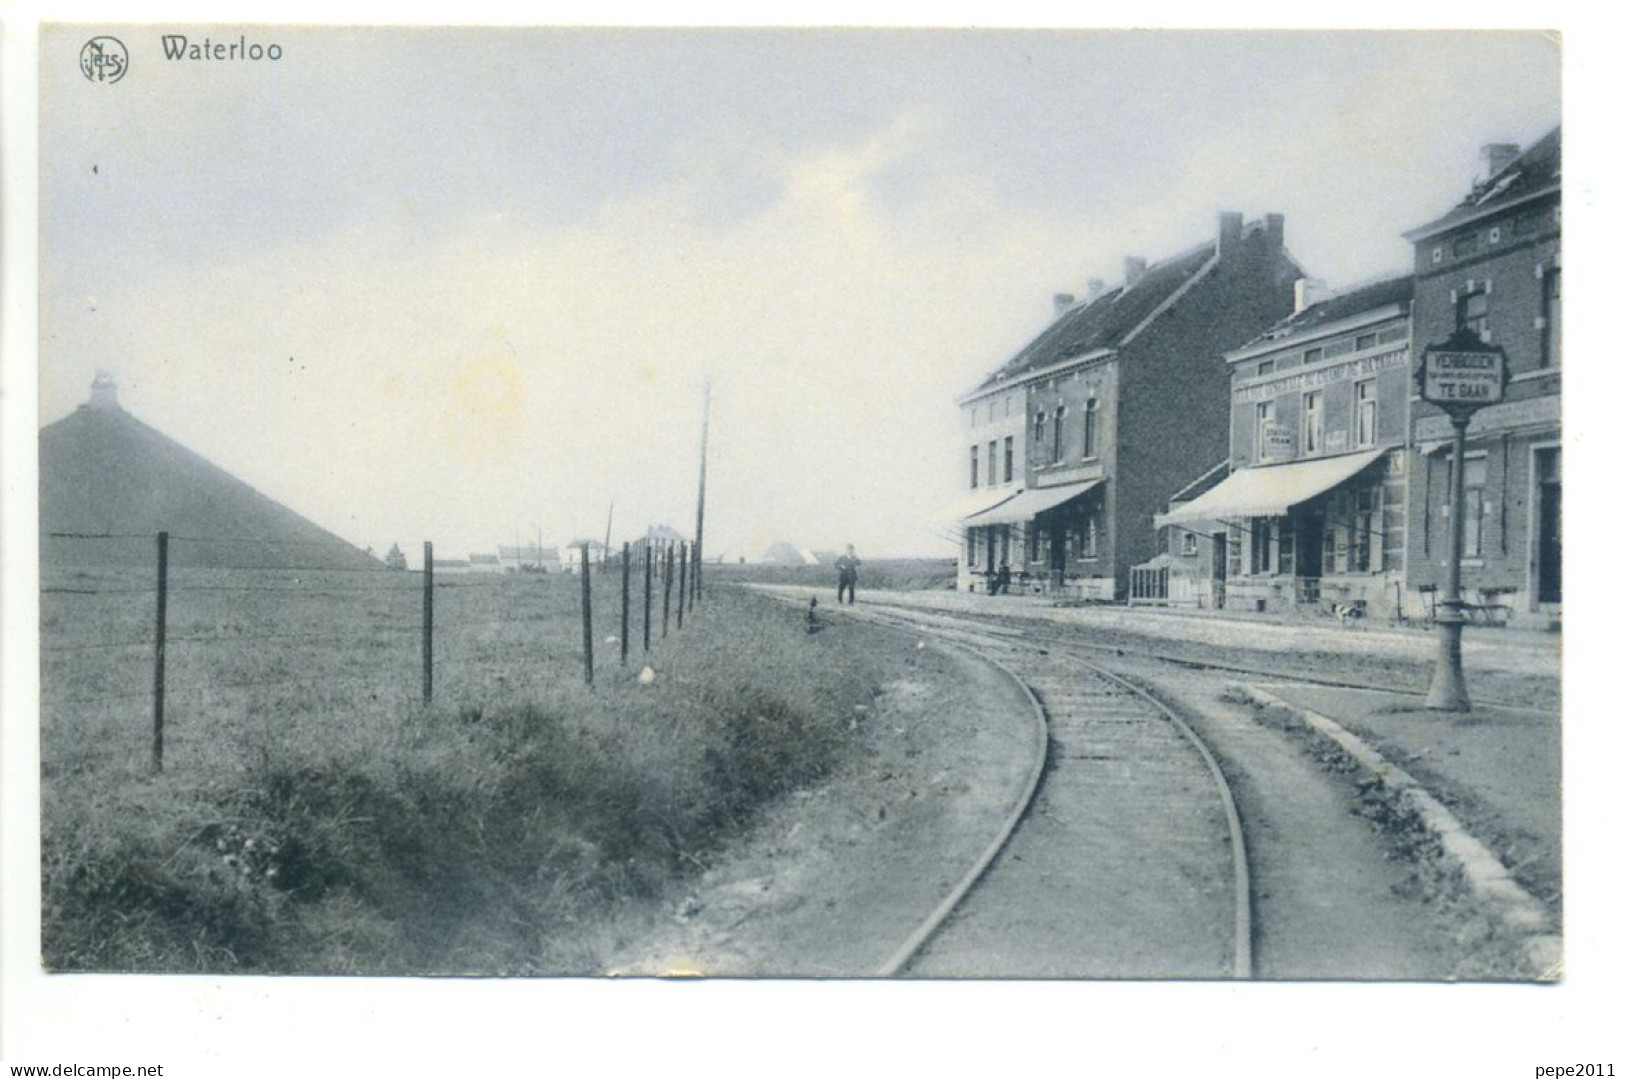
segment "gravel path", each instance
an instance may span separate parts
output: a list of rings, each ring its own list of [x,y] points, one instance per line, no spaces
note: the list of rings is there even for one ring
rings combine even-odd
[[[862,739],[862,760],[825,785],[776,806],[751,836],[703,875],[687,895],[621,931],[629,940],[609,966],[614,973],[659,975],[861,977],[875,972],[953,886],[993,838],[1025,784],[1038,748],[1027,698],[998,670],[961,652],[928,647],[887,686],[869,714],[855,718],[854,737]],[[840,615],[836,614],[826,632],[840,632]]]

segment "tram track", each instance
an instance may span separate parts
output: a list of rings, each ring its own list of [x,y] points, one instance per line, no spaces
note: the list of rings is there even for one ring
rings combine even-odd
[[[876,974],[930,974],[933,969],[989,975],[1036,971],[1060,977],[1252,977],[1253,915],[1246,837],[1233,793],[1214,753],[1176,711],[1141,684],[1065,649],[1061,654],[1013,634],[988,639],[981,626],[942,625],[909,610],[868,606],[857,616],[931,637],[997,666],[1026,693],[1041,735],[1027,786],[987,848]],[[1070,966],[1060,966],[1044,919],[1056,921],[1055,930],[1088,927],[1089,940]],[[1034,814],[1066,823],[1059,836],[1038,835]],[[992,954],[1010,958],[1011,971],[978,967]]]
[[[1389,683],[1378,683],[1295,670],[1232,663],[1207,658],[1084,640],[1077,631],[1035,624],[1035,619],[1024,619],[1020,626],[1011,626],[1006,618],[951,613],[869,600],[868,610],[888,612],[914,619],[921,624],[972,631],[979,635],[1060,647],[1076,653],[1086,651],[1204,671],[1213,671],[1256,679],[1423,698],[1428,690]],[[1474,695],[1476,704],[1522,714],[1548,716],[1557,711]]]

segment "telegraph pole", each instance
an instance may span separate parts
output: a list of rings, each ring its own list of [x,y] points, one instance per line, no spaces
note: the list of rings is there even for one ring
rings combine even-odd
[[[703,542],[707,455],[711,385],[708,377],[704,385],[704,398],[702,418],[702,428],[696,531],[694,546],[695,560],[693,585],[695,599],[699,598],[701,594],[703,558]]]

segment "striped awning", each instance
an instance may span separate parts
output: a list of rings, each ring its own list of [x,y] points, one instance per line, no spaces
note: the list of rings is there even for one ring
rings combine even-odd
[[[1347,455],[1239,470],[1215,487],[1192,501],[1154,518],[1155,527],[1181,523],[1251,517],[1284,515],[1293,507],[1346,482],[1385,454],[1387,449],[1376,449]]]
[[[1040,514],[1060,507],[1087,494],[1102,484],[1102,479],[1025,491],[1001,504],[965,519],[964,524],[968,527],[1022,523]]]

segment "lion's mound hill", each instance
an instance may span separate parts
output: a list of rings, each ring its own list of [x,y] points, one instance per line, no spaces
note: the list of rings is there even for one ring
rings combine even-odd
[[[169,562],[177,566],[336,569],[383,569],[380,561],[273,500],[129,414],[118,403],[113,381],[103,373],[93,384],[90,401],[66,417],[43,428],[39,434],[41,562],[47,565],[152,565],[155,555],[153,536],[161,530],[170,532]],[[77,538],[112,533],[116,539]]]

